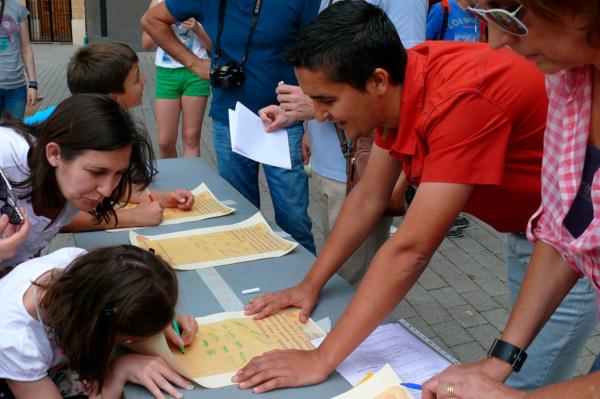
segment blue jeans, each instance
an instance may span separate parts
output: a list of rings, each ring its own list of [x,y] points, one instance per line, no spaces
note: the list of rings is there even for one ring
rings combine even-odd
[[[596,358],[590,369],[589,373],[592,373],[597,371],[600,370],[600,353]]]
[[[308,193],[308,181],[303,166],[301,150],[301,141],[303,133],[303,126],[295,126],[287,129],[288,133],[292,169],[288,170],[263,164],[263,169],[266,177],[274,208],[276,223],[299,243],[312,253],[317,254],[311,229],[312,223],[307,211],[309,198]],[[260,199],[258,181],[259,163],[233,152],[231,148],[229,125],[213,120],[213,139],[217,161],[219,174],[255,206],[260,209]]]
[[[9,112],[12,117],[23,121],[24,116],[26,103],[27,99],[27,90],[26,86],[24,86],[14,89],[0,89],[0,118],[6,110]]]
[[[596,314],[596,292],[587,279],[581,278],[574,286],[528,348],[528,358],[519,373],[513,373],[506,383],[513,388],[529,391],[544,386],[572,378],[580,352],[597,323]],[[515,234],[508,234],[505,241],[508,282],[512,305],[514,305],[521,283],[524,277],[533,248],[533,244],[529,243],[526,239]]]

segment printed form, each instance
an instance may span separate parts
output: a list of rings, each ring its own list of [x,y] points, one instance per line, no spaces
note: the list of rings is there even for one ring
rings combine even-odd
[[[141,235],[130,230],[130,240],[132,244],[147,250],[151,249],[165,260],[174,268],[180,270],[191,270],[282,256],[293,250],[299,244],[280,238],[275,234],[261,215],[257,213],[253,217],[236,224],[197,229],[156,235]]]
[[[421,384],[444,370],[452,363],[411,333],[398,323],[391,323],[380,326],[337,367],[337,371],[352,385],[356,386],[369,372],[374,373],[380,369],[388,362],[403,381],[412,383]],[[416,398],[420,398],[420,391],[410,390]],[[324,338],[311,342],[316,346],[320,345]]]

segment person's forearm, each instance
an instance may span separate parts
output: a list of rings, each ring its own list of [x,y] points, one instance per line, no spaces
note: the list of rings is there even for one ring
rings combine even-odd
[[[144,31],[141,38],[142,48],[146,51],[151,51],[156,49],[157,47],[156,43],[154,41],[150,35]]]
[[[34,60],[33,56],[33,52],[31,51],[31,47],[29,47],[29,51],[24,52],[23,54],[23,58],[27,75],[29,81],[37,81],[36,76]]]
[[[83,211],[79,212],[75,218],[68,224],[64,226],[61,230],[62,233],[70,233],[90,231],[103,230],[117,228],[136,227],[140,227],[140,225],[131,209],[127,210],[125,209],[121,210],[117,209],[116,211],[118,223],[116,223],[114,216],[109,215],[109,222],[102,221],[98,222],[95,217]]]
[[[141,40],[142,46],[142,48],[146,51],[151,51],[156,49],[157,45],[147,32],[143,31],[142,32]],[[157,0],[151,0],[148,10],[149,9],[157,5]]]
[[[323,360],[332,370],[344,359],[378,326],[393,309],[405,296],[428,264],[431,254],[423,254],[418,251],[408,242],[399,237],[395,240],[388,240],[376,255],[350,304],[331,332],[317,350]]]
[[[346,199],[338,216],[334,226],[325,243],[315,263],[302,282],[316,291],[320,291],[325,284],[366,239],[384,213],[387,199],[378,199],[368,192],[360,181]]]
[[[525,277],[521,285],[518,297],[501,339],[523,348],[528,347],[531,342],[576,282],[578,277],[575,272],[571,270],[559,253],[553,248],[542,241],[537,241]]]
[[[196,34],[202,45],[209,53],[212,47],[212,42],[210,38],[207,33],[201,25],[197,24],[194,28],[193,30],[195,34]]]
[[[91,395],[90,398],[95,399],[119,399],[122,395],[123,391],[126,381],[118,376],[114,369],[109,372],[109,374],[105,381],[101,392],[97,393]]]
[[[572,380],[548,386],[529,393],[526,399],[554,399],[575,398],[600,399],[600,372],[596,372]]]
[[[141,24],[144,31],[148,33],[155,43],[173,58],[192,71],[205,70],[206,77],[208,77],[208,71],[207,60],[202,60],[195,55],[181,42],[177,39],[170,25],[177,21],[162,21],[153,15],[158,6],[150,9],[141,19]]]
[[[27,45],[22,48],[22,56],[26,71],[27,76],[29,81],[36,81],[36,75],[34,59],[33,53],[31,45]]]

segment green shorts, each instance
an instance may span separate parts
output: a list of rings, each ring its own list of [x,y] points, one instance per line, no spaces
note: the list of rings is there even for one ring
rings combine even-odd
[[[202,79],[186,68],[167,68],[156,66],[156,89],[155,93],[157,99],[178,99],[184,96],[210,96],[210,88],[209,81]]]

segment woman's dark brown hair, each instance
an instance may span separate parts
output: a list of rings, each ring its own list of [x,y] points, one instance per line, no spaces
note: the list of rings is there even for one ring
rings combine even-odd
[[[590,44],[596,47],[600,47],[600,3],[596,0],[570,0],[566,1],[562,0],[520,0],[519,2],[524,6],[526,10],[530,11],[537,15],[550,21],[557,22],[561,20],[565,14],[576,15],[585,15],[588,20],[586,26],[582,27],[587,33],[587,39]]]
[[[57,343],[65,352],[70,368],[77,372],[83,380],[97,383],[99,392],[112,365],[117,335],[136,337],[149,337],[163,330],[173,319],[178,296],[177,278],[169,265],[158,256],[134,246],[124,245],[97,249],[77,258],[59,275],[43,286],[47,290],[39,303],[43,321],[53,332]]]
[[[46,145],[53,142],[60,146],[62,160],[72,161],[86,151],[114,151],[128,146],[132,147],[129,169],[123,174],[119,183],[110,197],[106,197],[96,208],[93,213],[98,221],[109,221],[111,215],[116,219],[115,205],[124,199],[128,201],[133,183],[146,187],[150,183],[155,157],[146,133],[135,122],[127,110],[120,106],[118,102],[107,95],[93,94],[77,94],[63,101],[46,121],[37,126],[27,127],[14,120],[3,121],[0,125],[10,127],[22,134],[31,145],[28,155],[29,174],[27,179],[21,182],[13,182],[16,187],[23,188],[26,193],[23,197],[31,199],[36,214],[45,208],[54,209],[62,209],[66,203],[57,181],[54,168],[48,162],[46,155]]]

